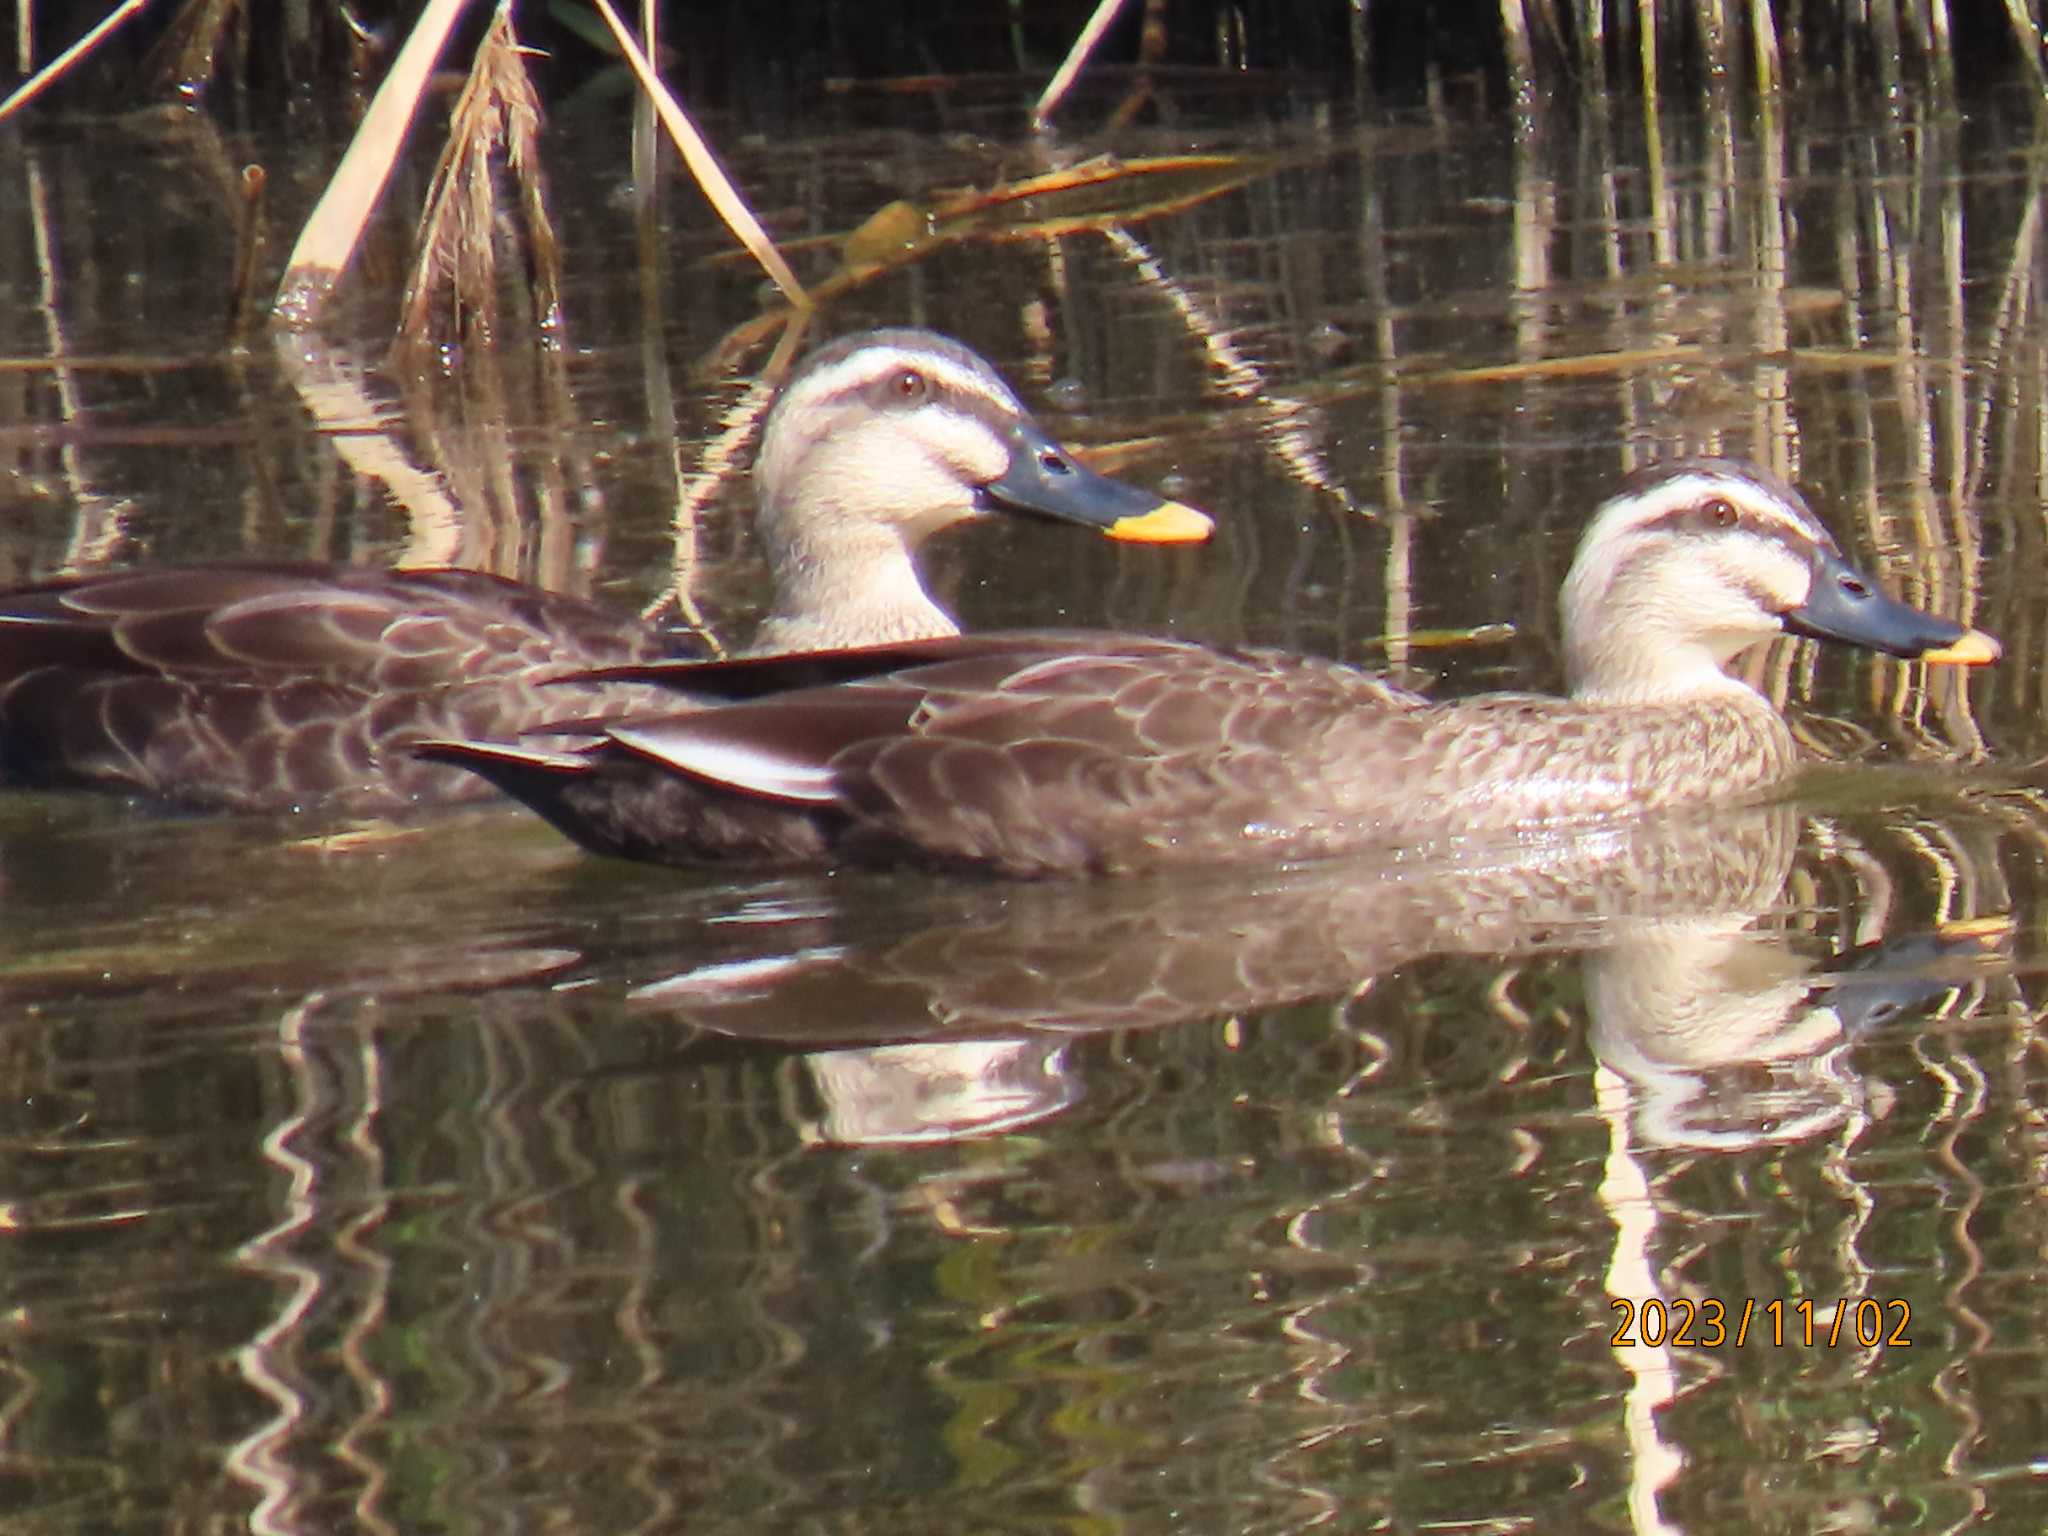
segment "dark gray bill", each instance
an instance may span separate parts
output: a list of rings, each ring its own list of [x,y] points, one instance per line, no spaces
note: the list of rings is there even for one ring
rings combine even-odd
[[[1196,509],[1089,470],[1033,422],[1019,421],[1007,430],[1011,458],[1004,474],[980,487],[980,495],[989,506],[1018,510],[1096,528],[1111,538],[1144,542],[1197,542],[1207,539],[1214,528],[1211,518]]]
[[[2002,650],[1994,637],[1916,609],[1888,597],[1836,552],[1824,549],[1818,553],[1814,579],[1805,603],[1781,615],[1787,631],[1806,636],[1845,642],[1903,658],[1963,665],[1985,664],[1997,660]]]

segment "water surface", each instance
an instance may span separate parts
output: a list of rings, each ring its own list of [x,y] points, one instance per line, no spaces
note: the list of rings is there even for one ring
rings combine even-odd
[[[1216,148],[1259,158],[1243,185],[1176,211],[1052,236],[960,240],[851,291],[820,325],[934,324],[989,352],[1055,429],[1220,516],[1210,549],[1134,552],[1041,526],[965,529],[936,557],[936,583],[968,623],[1107,623],[1391,662],[1439,691],[1558,684],[1553,596],[1588,508],[1627,467],[1678,451],[1726,451],[1799,477],[1854,555],[1896,591],[2000,633],[2007,661],[1970,679],[1781,646],[1747,671],[1844,770],[1785,808],[1398,863],[1026,889],[901,874],[740,880],[591,861],[511,809],[337,840],[326,823],[169,817],[79,796],[0,797],[0,1167],[5,1169],[0,1489],[23,1529],[1040,1531],[2037,1529],[2041,1523],[2042,1068],[2033,1007],[2048,817],[2038,797],[2044,411],[2040,151],[2026,117],[1667,121],[1545,115],[1518,132],[1476,110],[1362,123],[1324,103],[1232,103],[1116,143],[1125,156]],[[334,146],[231,142],[188,124],[62,124],[0,141],[0,288],[0,530],[0,572],[227,554],[477,563],[629,605],[686,609],[739,644],[767,592],[748,532],[741,375],[701,371],[759,294],[687,188],[664,186],[658,241],[637,241],[616,120],[591,107],[553,125],[549,170],[568,266],[561,350],[454,351],[439,381],[381,371],[399,244],[382,236],[324,349],[229,344],[222,167],[269,161],[274,265]],[[1040,169],[1010,116],[872,127],[873,104],[728,155],[779,235],[848,231],[881,205]]]

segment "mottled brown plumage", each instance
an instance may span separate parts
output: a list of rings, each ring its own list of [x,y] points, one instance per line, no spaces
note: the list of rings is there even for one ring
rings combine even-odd
[[[1583,540],[1562,600],[1571,698],[1503,694],[1436,704],[1336,662],[1265,651],[1229,651],[1118,634],[1009,634],[939,641],[835,658],[826,680],[803,664],[691,670],[691,686],[734,697],[723,707],[611,723],[601,740],[565,751],[469,742],[428,749],[496,781],[588,847],[641,859],[782,864],[914,862],[1022,875],[1105,873],[1234,860],[1282,861],[1611,818],[1688,803],[1753,795],[1785,778],[1798,756],[1774,707],[1721,669],[1743,645],[1790,630],[1935,660],[1988,661],[1998,653],[1991,638],[1885,599],[1851,568],[1794,491],[1747,466],[1704,460],[1665,467],[1631,483],[1605,506]]]
[[[674,690],[587,674],[675,654],[682,640],[590,603],[470,572],[229,563],[83,575],[0,596],[0,782],[105,786],[191,807],[378,812],[487,794],[484,780],[420,758],[411,749],[424,739],[532,738],[564,722],[680,707]],[[769,648],[851,646],[958,632],[920,585],[913,557],[932,532],[994,512],[1024,512],[1078,524],[1119,539],[1173,543],[1207,536],[1204,514],[1083,469],[1036,424],[984,359],[931,332],[890,330],[850,337],[818,349],[792,379],[769,416],[756,477],[777,602],[756,643]]]
[[[223,564],[87,576],[9,594],[0,613],[0,781],[113,786],[197,807],[266,809],[316,801],[341,812],[386,811],[412,802],[475,799],[477,780],[417,757],[410,747],[431,737],[530,731],[597,711],[674,706],[674,696],[641,685],[585,682],[559,689],[553,680],[666,655],[669,638],[650,627],[587,602],[470,571],[396,571],[341,567]]]

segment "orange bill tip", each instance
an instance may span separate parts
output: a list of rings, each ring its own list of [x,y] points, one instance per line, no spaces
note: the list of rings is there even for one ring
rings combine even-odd
[[[1106,529],[1108,536],[1123,541],[1155,543],[1180,543],[1205,541],[1212,535],[1214,524],[1209,515],[1182,503],[1167,501],[1147,513],[1120,518]]]
[[[1968,666],[1985,665],[1998,661],[2003,653],[2000,643],[1988,633],[1973,628],[1967,631],[1957,640],[1946,646],[1925,652],[1920,659],[1929,663]]]

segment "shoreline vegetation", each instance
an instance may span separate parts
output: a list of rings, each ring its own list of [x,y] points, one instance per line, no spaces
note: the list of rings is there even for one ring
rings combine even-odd
[[[645,166],[657,121],[710,204],[781,292],[793,335],[814,304],[658,67],[687,57],[686,78],[729,81],[735,102],[747,91],[749,37],[735,34],[729,17],[675,28],[665,49],[659,0],[640,0],[630,29],[607,0],[566,0],[550,5],[431,0],[372,19],[370,9],[284,0],[273,9],[220,0],[119,0],[109,8],[60,0],[21,0],[10,48],[18,79],[0,99],[0,125],[44,101],[58,111],[94,86],[140,104],[166,97],[190,104],[332,88],[361,107],[349,148],[297,236],[268,313],[291,331],[313,327],[344,273],[432,91],[460,81],[430,193],[417,217],[416,260],[397,328],[401,352],[457,337],[471,344],[498,333],[492,213],[501,194],[493,167],[508,171],[530,279],[534,326],[544,335],[558,322],[559,252],[548,210],[538,129],[547,91],[534,66],[565,79],[625,67],[639,92],[634,164]],[[1784,91],[1843,87],[1895,112],[1910,92],[1953,108],[1961,60],[2024,78],[2048,111],[2048,69],[2039,17],[2024,4],[2004,7],[2004,28],[1975,21],[1959,35],[1947,0],[1891,0],[1829,8],[1766,0],[1499,0],[1498,6],[1442,3],[1415,10],[1386,0],[1248,11],[1218,6],[1204,28],[1195,9],[1170,15],[1164,0],[1098,0],[1091,10],[1069,3],[1010,9],[1002,26],[973,25],[963,6],[942,19],[945,48],[921,40],[898,55],[916,69],[891,68],[866,39],[829,5],[788,5],[766,67],[811,74],[822,91],[938,92],[1008,70],[1013,86],[1047,77],[1028,119],[1044,135],[1085,70],[1114,86],[1116,102],[1099,126],[1110,133],[1144,115],[1165,71],[1183,86],[1204,74],[1302,73],[1305,58],[1358,100],[1436,99],[1450,82],[1473,81],[1524,120],[1561,94],[1604,108],[1610,94],[1633,92],[1653,132],[1667,92],[1751,93],[1763,111]],[[248,311],[251,260],[238,262],[236,311]],[[261,170],[244,172],[252,207],[261,206]],[[528,43],[517,28],[530,17],[543,42]],[[914,229],[895,249],[915,249],[928,232]],[[1072,37],[1062,55],[1046,49],[1051,36]]]
[[[1740,86],[1762,90],[1842,87],[1880,100],[1911,89],[1952,96],[1959,84],[2022,78],[2048,98],[2048,53],[2037,3],[1952,5],[1943,0],[1486,0],[1328,0],[1280,5],[1166,4],[1164,0],[1022,0],[1005,8],[955,2],[874,16],[835,0],[797,0],[748,12],[631,1],[627,19],[679,96],[705,109],[770,115],[793,99],[859,90],[922,93],[973,87],[1004,75],[1056,90],[1083,72],[1272,73],[1320,77],[1331,89],[1399,103],[1474,79],[1505,102],[1527,91],[1600,97]],[[371,84],[420,33],[449,40],[439,68],[461,70],[492,29],[509,25],[532,51],[539,95],[554,102],[621,64],[620,46],[598,0],[413,0],[271,0],[23,0],[0,48],[0,121],[19,86],[54,65],[55,85],[76,68],[75,90],[141,103],[160,96],[247,100]]]

